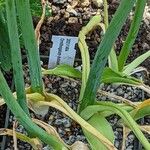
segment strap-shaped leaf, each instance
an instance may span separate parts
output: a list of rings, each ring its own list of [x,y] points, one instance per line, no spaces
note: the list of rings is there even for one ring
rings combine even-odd
[[[38,92],[42,93],[43,91],[43,85],[42,80],[41,67],[39,53],[37,45],[35,38],[35,34],[34,32],[33,25],[30,8],[29,0],[15,0],[16,4],[16,8],[18,13],[19,20],[22,33],[22,35],[25,47],[27,51],[28,60],[30,73],[31,83],[31,87],[33,92]]]
[[[64,65],[58,65],[56,68],[47,70],[43,70],[42,73],[44,75],[55,75],[64,77],[79,78],[81,79],[81,72],[78,70],[68,65],[62,64]]]
[[[104,68],[107,61],[107,59],[112,47],[120,32],[122,27],[136,0],[121,0],[121,1],[120,5],[115,14],[108,28],[100,45],[99,46],[90,71],[89,77],[87,82],[86,87],[83,98],[81,102],[80,108],[79,110],[80,112],[89,105],[94,104],[95,99],[97,91],[98,88],[100,84],[99,80],[101,79]]]
[[[89,106],[81,112],[81,116],[86,120],[87,120],[96,113],[105,111],[108,110],[106,111],[111,111],[119,115],[123,120],[130,128],[134,133],[137,137],[144,147],[145,149],[149,150],[150,148],[150,144],[139,128],[138,124],[136,123],[128,112],[123,109],[122,109],[115,104],[111,102],[98,102],[96,103],[100,105],[93,105]]]
[[[16,11],[15,2],[14,0],[6,0],[6,6],[7,22],[9,37],[11,53],[12,64],[13,68],[13,72],[17,97],[18,102],[24,111],[29,115],[29,113],[26,101],[26,97],[24,89],[24,81],[23,74],[22,63],[20,47],[18,31],[16,15]]]
[[[111,126],[107,120],[101,115],[97,113],[98,114],[94,114],[88,121],[88,123],[89,123],[94,127],[100,132],[113,143],[114,141],[114,134]],[[107,149],[104,145],[103,143],[102,143],[95,137],[90,133],[88,132],[84,129],[83,130],[85,135],[87,139],[90,144],[92,150],[96,150],[100,149],[103,150],[107,150]]]
[[[104,69],[104,71],[102,75],[101,82],[106,83],[120,83],[124,84],[137,85],[141,85],[142,83],[143,82],[133,77],[129,76],[126,75],[126,74],[119,72],[117,72],[107,67]]]
[[[18,140],[19,139],[22,141],[26,142],[30,144],[34,150],[39,150],[39,148],[42,148],[42,144],[40,143],[38,139],[34,138],[30,138],[27,136],[23,134],[16,131],[15,133]],[[9,129],[3,128],[1,128],[0,131],[0,137],[2,135],[13,136],[13,131]]]
[[[11,55],[10,48],[9,39],[7,25],[6,16],[6,12],[4,6],[5,5],[0,5],[0,65],[4,71],[9,71],[11,68]]]
[[[130,113],[132,117],[136,120],[137,120],[146,116],[150,115],[150,99],[149,99],[147,100],[146,100],[141,103],[137,105],[136,109],[132,110]]]
[[[150,50],[145,53],[141,55],[129,64],[126,66],[125,67],[123,73],[128,74],[129,74],[136,68],[144,61],[149,58],[150,58]]]
[[[37,137],[41,140],[47,144],[51,146],[55,149],[62,150],[62,149],[67,150],[67,148],[59,141],[54,136],[50,135],[47,133],[42,129],[38,126],[32,122],[32,121],[23,110],[17,102],[15,98],[11,92],[8,86],[4,77],[3,76],[1,70],[0,73],[0,93],[4,99],[7,105],[12,112],[16,117],[18,121],[22,124],[27,131],[36,137]]]
[[[120,54],[118,58],[118,62],[119,70],[122,71],[123,69],[129,54],[131,50],[137,35],[139,30],[140,26],[143,16],[144,9],[146,4],[147,0],[137,0],[135,12],[134,16],[129,32],[125,42],[121,50]]]
[[[82,127],[83,128],[87,130],[89,132],[105,145],[108,149],[115,150],[116,150],[116,149],[112,143],[102,134],[96,130],[96,129],[83,119],[75,112],[59,97],[57,95],[46,93],[46,101],[54,101],[58,102],[54,104],[57,104],[59,107],[60,105],[65,108],[65,111],[63,111],[63,109],[61,109],[59,110],[65,113],[66,110],[67,111],[66,115],[70,114],[69,115],[69,117],[74,118],[72,119],[79,123]],[[52,107],[54,107],[53,102],[52,106],[53,105]]]

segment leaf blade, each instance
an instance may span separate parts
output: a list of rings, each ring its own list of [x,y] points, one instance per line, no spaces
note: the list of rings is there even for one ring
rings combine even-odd
[[[56,68],[48,70],[43,70],[42,73],[44,75],[52,75],[63,76],[68,77],[77,78],[81,79],[81,72],[78,70],[68,65],[62,64],[64,65],[58,65]]]
[[[104,117],[97,113],[98,114],[94,114],[88,121],[88,123],[89,123],[94,127],[100,132],[113,143],[114,141],[114,134],[112,128],[109,123],[105,118],[106,117]],[[91,146],[92,150],[96,150],[99,149],[103,150],[107,150],[107,149],[104,145],[103,143],[102,143],[96,138],[91,134],[84,129],[83,130],[85,135]]]
[[[129,1],[127,0],[122,0],[119,7],[116,12],[108,28],[100,45],[99,46],[95,56],[94,61],[91,68],[88,80],[86,86],[85,93],[84,91],[84,96],[81,102],[80,109],[79,107],[79,112],[80,112],[89,105],[94,104],[95,99],[97,90],[100,84],[99,80],[100,80],[109,54],[114,43],[126,19],[134,4],[136,0]]]
[[[126,61],[130,51],[132,47],[138,33],[139,27],[140,29],[140,24],[142,20],[143,16],[144,10],[147,0],[137,0],[135,13],[134,16],[129,32],[125,42],[122,48],[119,56],[118,59],[119,70],[122,71],[124,67],[124,65]]]

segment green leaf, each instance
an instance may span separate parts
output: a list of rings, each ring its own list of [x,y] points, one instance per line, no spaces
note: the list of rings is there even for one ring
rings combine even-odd
[[[98,26],[101,20],[101,15],[95,15],[95,16],[91,18],[87,25],[83,27],[81,31],[79,33],[79,39],[78,46],[79,46],[82,59],[82,81],[80,93],[79,100],[80,101],[82,100],[85,89],[89,74],[90,70],[90,57],[88,47],[86,43],[86,35],[90,32],[97,26]]]
[[[13,68],[13,73],[15,84],[16,91],[17,95],[17,100],[20,105],[25,112],[29,115],[29,111],[27,106],[26,97],[24,89],[24,81],[23,74],[22,63],[20,47],[18,32],[17,22],[16,18],[16,14],[15,1],[13,0],[6,0],[6,6],[7,22],[9,37],[11,53],[12,64]]]
[[[133,77],[125,75],[124,73],[114,71],[111,69],[107,67],[104,69],[104,71],[102,75],[101,82],[106,83],[120,83],[134,85],[139,85],[143,83],[139,80]]]
[[[5,1],[6,0],[0,0],[0,6],[3,5],[4,5]]]
[[[144,10],[147,0],[137,0],[135,12],[134,16],[129,32],[125,42],[122,48],[119,56],[118,59],[119,70],[122,71],[124,67],[125,63],[127,59],[131,49],[133,45],[139,30],[140,26],[143,16]]]
[[[43,91],[43,86],[42,77],[41,68],[39,52],[37,45],[37,43],[35,39],[35,35],[33,25],[31,13],[30,8],[29,0],[15,0],[16,4],[16,8],[18,13],[20,25],[21,27],[22,35],[26,50],[27,50],[27,54],[29,66],[29,69],[31,81],[31,88],[33,92],[37,92],[42,93]]]
[[[137,120],[146,116],[149,116],[150,114],[150,106],[146,106],[142,108],[137,111],[135,115],[134,113],[134,109],[132,113],[131,111],[131,116],[133,112],[134,116],[134,120]]]
[[[4,71],[9,71],[11,68],[12,67],[11,62],[11,55],[10,48],[9,39],[7,25],[6,16],[6,12],[4,6],[0,5],[0,65]]]
[[[2,74],[1,70],[0,72],[0,93],[4,99],[7,105],[14,115],[15,115],[17,119],[24,127],[29,133],[33,133],[34,137],[36,137],[43,141],[45,143],[51,146],[55,149],[58,150],[63,150],[61,149],[67,150],[67,149],[63,143],[58,140],[55,136],[49,134],[34,123],[32,121],[28,116],[23,110],[17,102],[8,86],[4,77]]]
[[[97,113],[98,114],[94,114],[88,121],[88,123],[89,123],[94,127],[107,138],[113,143],[114,141],[114,134],[111,126],[107,120],[104,118],[106,117],[104,117]],[[84,129],[83,130],[85,135],[87,139],[90,144],[92,150],[96,150],[100,149],[103,150],[107,150],[107,149],[104,145],[104,144],[100,142],[97,138],[90,133],[88,132]]]
[[[112,47],[120,32],[122,27],[124,24],[128,15],[130,12],[136,0],[121,0],[120,5],[117,10],[106,32],[100,45],[99,46],[95,56],[94,61],[91,68],[88,80],[86,86],[83,98],[80,105],[79,112],[80,112],[88,106],[94,104],[94,103],[96,96],[97,90],[100,84],[99,80],[101,80],[102,75],[107,59]]]
[[[30,7],[32,15],[32,16],[36,17],[34,16],[40,17],[42,13],[42,9],[41,0],[30,0]],[[46,11],[46,16],[50,16],[51,14],[50,10],[49,9],[48,7]],[[5,4],[5,0],[0,0],[0,5],[4,5]]]
[[[33,16],[36,17],[34,16],[40,17],[42,13],[42,7],[41,0],[30,0],[30,5],[32,16]],[[46,16],[51,16],[51,12],[49,8],[46,6]]]
[[[41,0],[30,0],[30,4],[31,12],[33,16],[41,16],[42,12]]]
[[[129,64],[126,66],[125,67],[123,73],[128,74],[129,74],[137,67],[144,61],[148,58],[150,57],[150,49],[149,51],[143,54],[137,58]]]
[[[113,47],[109,55],[108,59],[108,63],[110,68],[116,71],[118,71],[118,62],[116,53]],[[104,7],[104,19],[105,29],[106,31],[109,25],[108,10],[108,4],[107,0],[103,0],[104,5],[103,3]]]
[[[116,71],[118,71],[118,61],[116,53],[113,47],[109,55],[108,59],[108,63],[110,68]]]
[[[64,64],[62,65],[58,65],[56,68],[48,70],[43,70],[42,73],[44,75],[55,75],[65,77],[77,78],[81,79],[81,72],[78,70],[68,65]]]
[[[100,105],[92,105],[85,108],[81,113],[81,117],[85,119],[86,120],[87,120],[91,117],[96,113],[100,112],[100,113],[104,111],[111,111],[119,115],[123,120],[129,127],[134,133],[144,147],[145,149],[149,150],[150,148],[150,144],[146,138],[141,131],[138,125],[133,119],[129,113],[123,109],[119,107],[115,104],[111,102],[98,102],[96,103]]]

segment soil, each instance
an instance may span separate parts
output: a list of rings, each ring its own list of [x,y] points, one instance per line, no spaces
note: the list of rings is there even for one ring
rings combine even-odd
[[[77,13],[78,15],[76,16],[71,13],[70,15],[66,16],[66,9],[65,9],[68,3],[64,3],[63,5],[59,5],[54,3],[52,3],[53,17],[47,18],[44,23],[41,30],[41,38],[40,51],[41,55],[49,55],[50,47],[52,46],[52,42],[50,40],[53,34],[54,35],[60,35],[77,36],[81,28],[88,22],[90,17],[95,15],[99,8],[95,8],[92,4],[87,7],[81,8],[80,4],[79,6],[77,5],[74,9]],[[128,63],[136,58],[145,52],[150,49],[150,22],[146,23],[143,21],[140,28],[139,32],[132,50],[128,60]],[[98,45],[101,40],[102,31],[98,28],[95,30],[87,36],[87,43],[89,47],[89,51],[92,60],[94,58],[96,51]],[[123,42],[128,34],[130,23],[130,18],[128,18],[116,42],[116,47],[115,47],[118,53],[121,49],[123,44]],[[115,12],[118,6],[118,5],[117,1],[110,1],[109,4],[109,16],[110,20]],[[148,59],[141,65],[144,66],[150,71],[150,59]],[[35,26],[38,21],[38,19],[34,17],[34,19]],[[78,50],[76,58],[80,58]],[[71,23],[70,18],[72,18],[72,22]]]
[[[90,17],[95,15],[97,11],[101,11],[102,6],[99,8],[91,2],[87,7],[83,6],[79,3],[70,13],[66,11],[68,5],[71,5],[74,0],[64,0],[64,4],[59,4],[54,0],[50,0],[52,7],[52,17],[47,17],[41,29],[41,34],[40,55],[49,56],[50,48],[52,45],[51,39],[52,35],[59,35],[78,36],[79,32],[84,25],[88,22]],[[32,114],[35,118],[39,118],[52,125],[56,126],[57,130],[66,143],[71,144],[76,140],[80,140],[86,142],[85,138],[82,134],[82,132],[78,124],[72,121],[64,115],[57,111],[53,109],[49,109],[48,114],[44,117]],[[80,85],[75,82],[72,82],[62,78],[51,76],[45,76],[44,79],[47,91],[56,94],[66,101],[75,111],[77,108],[77,102],[79,95]],[[127,62],[128,63],[136,58],[145,52],[150,49],[150,19],[142,21],[141,27],[130,55]],[[93,32],[88,35],[86,40],[89,47],[89,49],[91,60],[94,58],[96,51],[98,45],[101,40],[103,34],[100,28],[96,28]],[[115,47],[118,54],[121,50],[122,44],[128,34],[130,22],[130,18],[128,18],[116,42],[116,46]],[[122,133],[121,135],[122,130],[116,126],[117,119],[113,117],[109,120],[114,126],[115,136],[120,139],[116,140],[120,142],[114,145],[120,149],[121,145]],[[126,89],[128,87],[123,87],[123,91],[129,96],[131,96],[126,92],[131,92],[130,94],[138,97],[126,97],[132,100],[138,99],[136,100],[142,99],[141,92],[139,90],[132,88],[130,90]],[[109,0],[109,19],[111,19],[119,4],[118,0]],[[6,111],[6,106],[0,108],[0,128],[4,127],[4,123]],[[127,143],[126,150],[131,150],[135,148],[133,147],[135,138],[133,134],[127,138],[129,138],[131,142]],[[79,66],[81,63],[81,59],[80,52],[77,46],[77,51],[75,63],[75,66]],[[18,141],[18,149],[32,149],[28,144]],[[28,74],[28,67],[24,64],[25,72],[26,86],[30,85]],[[13,149],[12,144],[13,143],[11,138],[7,138],[7,142],[6,149],[8,150]],[[148,59],[141,64],[150,72],[150,59]],[[35,27],[39,19],[39,17],[33,17],[33,22]],[[48,60],[48,56],[46,59],[42,59],[44,65],[47,69]],[[9,121],[10,122],[9,126],[10,128],[15,117],[11,116]],[[149,77],[147,75],[145,81],[150,85]],[[110,85],[107,85],[104,89],[110,91],[106,88],[112,89]],[[9,85],[11,85],[12,78],[8,78]],[[149,124],[149,117],[144,120]],[[114,93],[119,90],[114,88]],[[6,78],[10,76],[6,74]],[[25,54],[23,50],[23,55]],[[47,148],[45,145],[45,150]],[[136,93],[132,91],[136,91]],[[106,98],[103,99],[106,100]]]
[[[6,110],[6,106],[1,106],[0,109],[0,128],[3,128],[5,123],[5,118]],[[2,137],[0,137],[0,141],[2,141]]]

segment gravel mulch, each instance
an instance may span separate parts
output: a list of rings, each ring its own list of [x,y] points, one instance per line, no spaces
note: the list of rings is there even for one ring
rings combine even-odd
[[[82,27],[89,21],[90,17],[95,15],[96,13],[100,13],[103,15],[101,10],[102,6],[98,7],[93,1],[88,4],[81,5],[81,3],[76,4],[76,0],[62,0],[64,1],[56,0],[48,0],[51,2],[52,12],[53,12],[52,17],[46,18],[44,23],[41,29],[41,34],[40,55],[49,56],[50,47],[52,47],[51,39],[52,35],[60,35],[77,36]],[[85,138],[79,125],[63,114],[56,110],[51,107],[45,117],[31,113],[33,117],[41,119],[49,124],[54,126],[63,140],[68,144],[72,144],[78,140],[82,141],[86,143],[87,142]],[[59,77],[51,76],[45,76],[43,79],[46,87],[46,91],[56,94],[66,101],[70,107],[71,107],[75,110],[77,109],[80,87],[79,82],[70,81]],[[128,62],[132,61],[134,59],[145,52],[150,49],[150,17],[146,14],[141,25],[140,30],[132,51],[129,57]],[[143,92],[139,89],[127,86],[105,85],[101,87],[102,89],[123,97],[128,99],[132,101],[138,101],[143,99]],[[100,28],[96,28],[93,32],[88,35],[86,40],[89,47],[89,49],[91,60],[94,58],[97,46],[101,40],[103,33]],[[119,149],[121,149],[122,133],[122,128],[117,124],[119,117],[117,116],[110,116],[108,119],[112,126],[114,131],[115,137],[115,146]],[[122,43],[126,37],[128,33],[130,22],[131,22],[129,17],[116,42],[116,48],[118,54],[121,49]],[[132,134],[130,134],[127,139],[126,146],[126,150],[135,150],[135,136]],[[109,1],[109,18],[111,19],[119,4],[117,0]],[[0,107],[0,114],[3,116],[0,116],[0,128],[3,127],[6,107]],[[29,150],[32,148],[26,143],[22,142],[18,140],[18,149],[21,150],[25,149]],[[30,86],[30,81],[28,75],[28,67],[24,64],[26,86]],[[7,138],[6,150],[13,150],[13,145],[12,138]],[[80,53],[78,47],[77,50],[75,66],[81,65],[81,58]],[[150,72],[150,59],[147,59],[142,65]],[[12,127],[12,123],[15,119],[11,114],[9,121],[9,127]],[[105,96],[97,95],[98,99],[103,100],[109,100]],[[150,124],[150,117],[144,118],[144,123]],[[25,132],[24,128],[20,125],[17,130],[24,133]],[[33,19],[34,25],[36,25],[39,19],[35,17]],[[48,59],[44,59],[43,62],[47,67]],[[46,146],[42,149],[46,150],[51,149]],[[146,82],[149,83],[149,77]]]

